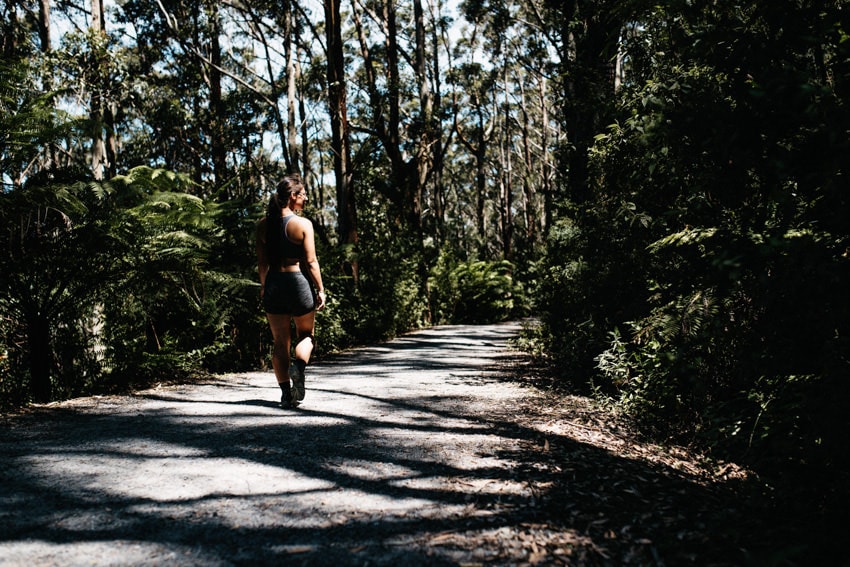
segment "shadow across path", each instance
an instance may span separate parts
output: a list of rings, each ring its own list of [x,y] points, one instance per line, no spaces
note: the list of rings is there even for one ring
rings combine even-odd
[[[723,496],[685,473],[654,463],[619,456],[610,450],[541,428],[521,414],[535,403],[536,392],[509,380],[521,355],[507,348],[520,326],[512,324],[438,327],[330,358],[308,368],[307,397],[297,410],[278,409],[279,391],[270,372],[229,375],[207,383],[148,390],[133,396],[87,398],[36,409],[27,415],[9,420],[0,431],[0,565],[516,565],[521,564],[576,565],[701,563],[688,546],[705,535],[704,513]],[[728,537],[717,546],[718,563],[741,564],[740,542]],[[679,535],[682,545],[676,550],[657,544],[656,525]],[[684,505],[700,498],[705,507]],[[553,453],[570,457],[552,462]]]

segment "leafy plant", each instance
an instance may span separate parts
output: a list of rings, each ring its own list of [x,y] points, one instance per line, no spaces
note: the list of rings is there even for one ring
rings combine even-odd
[[[431,296],[432,311],[437,322],[448,323],[484,323],[502,321],[521,313],[524,306],[521,288],[512,277],[513,265],[507,261],[490,262],[473,260],[462,262],[457,262],[447,255],[443,255],[432,270],[429,285]]]

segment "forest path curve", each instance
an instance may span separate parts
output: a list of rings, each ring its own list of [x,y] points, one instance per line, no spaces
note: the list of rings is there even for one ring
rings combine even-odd
[[[418,331],[387,343],[354,350],[308,367],[307,396],[299,409],[283,410],[277,406],[280,393],[270,372],[234,374],[197,384],[156,388],[133,395],[84,398],[38,408],[25,417],[10,420],[0,431],[0,565],[237,565],[241,564],[434,565],[500,560],[512,565],[529,554],[519,545],[515,557],[499,531],[521,520],[524,510],[533,509],[535,494],[513,457],[537,435],[511,421],[528,390],[497,377],[512,356],[507,342],[519,332],[519,323],[483,326],[445,326]],[[473,530],[493,544],[458,545],[451,534]]]

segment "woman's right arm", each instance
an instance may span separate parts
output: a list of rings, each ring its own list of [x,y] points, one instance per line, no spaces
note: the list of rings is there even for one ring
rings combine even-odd
[[[266,276],[268,272],[269,264],[265,244],[265,217],[257,223],[256,230],[256,252],[258,260],[258,269],[261,288],[261,294],[264,287]]]

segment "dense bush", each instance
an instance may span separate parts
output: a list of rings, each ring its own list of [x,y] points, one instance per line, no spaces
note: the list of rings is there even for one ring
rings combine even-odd
[[[544,337],[562,366],[612,400],[649,431],[699,444],[721,455],[767,466],[782,462],[833,464],[846,463],[849,420],[844,409],[850,384],[850,296],[843,290],[850,269],[846,165],[848,112],[847,107],[848,50],[837,11],[812,12],[785,4],[768,6],[733,7],[678,14],[675,27],[660,7],[655,15],[664,16],[632,54],[637,73],[621,93],[619,120],[598,136],[590,160],[592,198],[570,212],[570,219],[552,231],[542,286]],[[785,34],[781,43],[773,41],[791,20],[799,35]],[[744,36],[725,42],[729,28]],[[668,39],[680,49],[663,52]]]
[[[524,313],[525,303],[521,285],[512,278],[513,266],[509,261],[488,262],[484,261],[457,261],[448,254],[442,254],[432,270],[429,280],[429,291],[434,321],[438,323],[486,323],[502,321],[512,317],[516,317]]]

